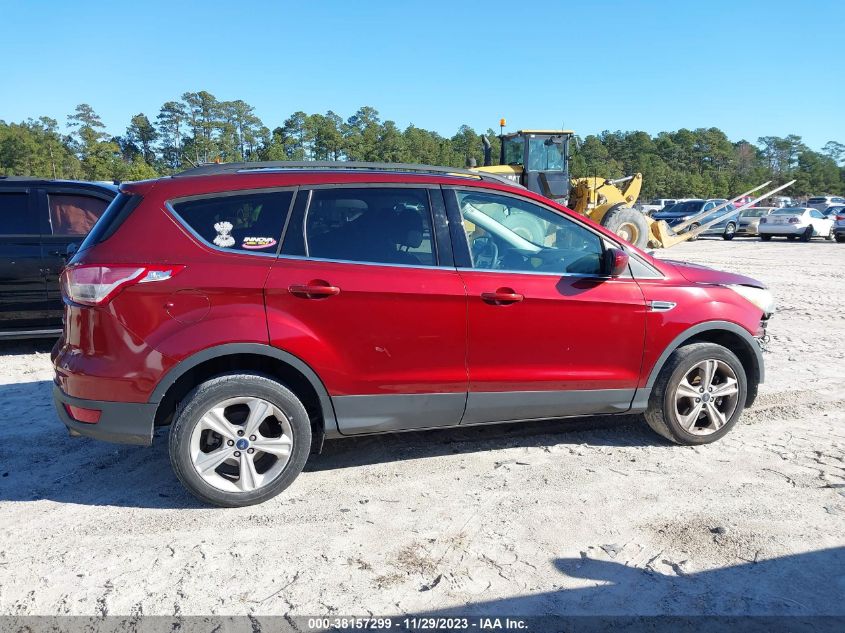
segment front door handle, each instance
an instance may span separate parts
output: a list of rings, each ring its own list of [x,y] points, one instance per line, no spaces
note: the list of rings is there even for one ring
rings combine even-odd
[[[326,298],[337,295],[341,292],[339,287],[331,285],[327,282],[323,280],[311,280],[308,284],[298,285],[293,285],[289,286],[288,291],[295,296],[310,299],[315,299]]]
[[[517,293],[511,288],[500,288],[493,292],[485,292],[481,294],[482,300],[493,305],[508,305],[522,301],[525,297],[521,294]]]

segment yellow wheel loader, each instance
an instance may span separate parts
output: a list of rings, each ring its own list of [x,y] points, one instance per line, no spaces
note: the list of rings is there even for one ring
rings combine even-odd
[[[651,240],[651,219],[639,211],[632,208],[638,197],[642,184],[642,175],[638,173],[629,177],[611,180],[596,177],[570,178],[570,147],[575,133],[570,130],[520,130],[516,132],[501,135],[500,165],[492,165],[491,147],[488,138],[482,137],[485,154],[484,166],[477,169],[514,180],[530,190],[562,203],[608,228],[640,248],[646,248]]]
[[[520,130],[513,133],[501,134],[500,165],[492,165],[491,144],[485,136],[481,136],[484,147],[484,166],[476,169],[508,178],[539,194],[564,204],[573,210],[604,226],[632,244],[641,248],[666,248],[696,237],[715,224],[790,186],[794,180],[782,185],[736,207],[732,205],[771,183],[767,182],[713,208],[691,217],[671,229],[665,221],[658,221],[633,208],[642,186],[641,173],[613,180],[596,177],[570,178],[570,148],[574,135],[573,130]],[[532,239],[530,222],[518,217],[506,219],[516,233],[525,232],[524,238]],[[503,118],[499,123],[504,128],[505,122]]]

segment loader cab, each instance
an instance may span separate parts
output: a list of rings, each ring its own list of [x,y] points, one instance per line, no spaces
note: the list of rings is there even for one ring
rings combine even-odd
[[[530,190],[552,199],[568,198],[570,189],[569,166],[570,150],[569,145],[574,132],[567,130],[521,130],[514,133],[501,135],[500,164],[510,166],[521,172],[521,184]]]

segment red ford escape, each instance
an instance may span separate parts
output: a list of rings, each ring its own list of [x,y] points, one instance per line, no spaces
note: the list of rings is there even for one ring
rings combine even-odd
[[[773,309],[770,293],[754,279],[697,266],[656,260],[594,223],[496,176],[435,167],[364,164],[248,164],[203,166],[169,178],[124,185],[62,275],[65,329],[53,352],[56,408],[71,433],[116,442],[150,445],[156,428],[169,425],[169,453],[177,477],[199,499],[222,506],[242,506],[267,500],[289,486],[324,439],[365,434],[597,414],[644,412],[647,423],[661,436],[680,444],[704,444],[724,436],[755,397],[765,370],[758,340]]]

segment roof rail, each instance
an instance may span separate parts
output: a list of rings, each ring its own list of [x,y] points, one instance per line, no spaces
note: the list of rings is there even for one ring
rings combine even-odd
[[[297,170],[307,171],[312,170],[335,170],[384,171],[449,175],[460,177],[471,177],[476,179],[500,183],[522,188],[518,183],[505,177],[490,173],[459,168],[406,163],[386,163],[351,161],[307,161],[303,162],[285,161],[257,161],[255,162],[218,163],[205,164],[174,174],[173,177],[199,176],[217,174],[268,171]]]

